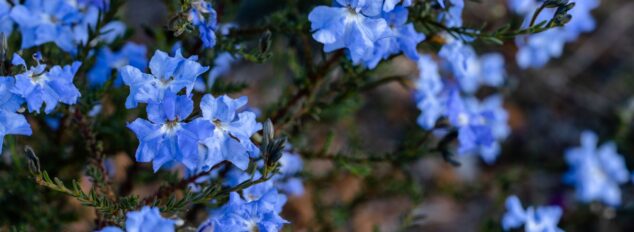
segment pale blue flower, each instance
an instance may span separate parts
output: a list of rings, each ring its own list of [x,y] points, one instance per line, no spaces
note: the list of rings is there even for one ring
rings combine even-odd
[[[106,47],[99,50],[97,54],[95,64],[91,70],[87,74],[88,81],[91,86],[102,86],[111,76],[112,70],[117,70],[127,65],[134,67],[141,70],[145,69],[147,65],[147,57],[146,59],[147,50],[145,46],[137,44],[128,41],[119,51],[113,52],[110,48]],[[118,88],[123,82],[117,73],[117,77],[114,81],[113,85]]]
[[[571,169],[563,178],[566,182],[576,187],[576,195],[578,199],[583,202],[590,202],[595,201],[602,202],[611,206],[619,206],[621,203],[621,191],[619,185],[628,182],[630,177],[629,172],[626,167],[624,158],[617,152],[616,144],[612,142],[608,142],[598,147],[598,138],[593,132],[585,131],[581,135],[581,146],[568,149],[565,154],[565,158]]]
[[[482,120],[483,125],[482,129],[486,130],[486,136],[490,132],[494,140],[492,143],[488,143],[482,144],[470,151],[466,151],[464,152],[478,153],[485,162],[489,164],[494,162],[500,152],[500,146],[499,141],[504,140],[510,133],[510,129],[508,125],[508,114],[502,105],[503,103],[503,98],[498,95],[494,95],[488,97],[482,101],[474,98],[466,99],[465,104],[469,111],[473,112],[477,112],[481,115],[480,119]]]
[[[389,12],[393,10],[396,6],[397,4],[402,2],[401,6],[406,7],[410,6],[412,4],[412,0],[385,0],[383,6],[382,10],[385,12]]]
[[[419,77],[416,83],[415,101],[417,102],[417,106],[421,113],[417,120],[418,124],[425,129],[432,129],[435,125],[437,120],[442,116],[443,116],[445,111],[444,102],[440,95],[443,90],[443,86],[437,64],[429,55],[423,55],[418,60],[417,64],[419,71]]]
[[[73,81],[75,75],[82,62],[75,62],[70,65],[62,66],[53,66],[50,70],[46,71],[46,65],[42,64],[29,68],[24,72],[15,76],[16,81],[14,86],[11,91],[26,100],[29,111],[34,112],[39,112],[44,102],[46,106],[44,110],[47,114],[52,112],[59,102],[71,105],[76,103],[78,99],[81,95],[78,89],[74,86]],[[19,55],[15,54],[13,60],[14,65],[22,65],[26,70],[27,66],[23,59]]]
[[[13,78],[9,77],[0,77],[0,153],[1,155],[4,137],[7,135],[25,135],[30,136],[32,133],[30,126],[24,116],[15,112],[25,100],[9,91],[13,86],[15,82]]]
[[[175,231],[175,227],[176,221],[162,217],[160,213],[159,208],[155,207],[144,206],[140,211],[132,211],[127,213],[126,216],[127,217],[125,225],[127,232],[171,232]]]
[[[219,77],[228,73],[231,69],[231,65],[241,59],[241,57],[232,54],[227,52],[223,52],[218,55],[214,60],[214,65],[210,70],[207,82],[207,87],[211,87]]]
[[[551,206],[529,207],[524,210],[518,197],[513,195],[507,198],[506,203],[506,207],[507,211],[502,218],[502,226],[505,231],[512,229],[522,228],[522,224],[525,232],[563,232],[563,230],[557,227],[557,225],[562,215],[562,211],[560,207],[556,206]]]
[[[223,206],[213,212],[208,220],[199,226],[198,231],[201,232],[249,232],[253,231],[270,232],[274,232],[281,231],[284,224],[289,223],[279,216],[279,212],[276,212],[275,205],[271,204],[274,200],[268,199],[264,199],[248,202],[242,199],[235,191],[230,194],[230,200]],[[282,196],[284,195],[267,194],[264,198],[273,198]]]
[[[304,187],[301,178],[297,177],[303,169],[303,161],[300,155],[291,152],[287,150],[283,154],[279,161],[280,165],[279,172],[278,174],[273,176],[274,186],[279,190],[289,195],[298,196],[304,194]]]
[[[171,92],[167,92],[161,102],[150,101],[147,107],[148,120],[138,119],[127,125],[136,135],[140,142],[139,146],[136,151],[135,157],[138,162],[152,162],[155,173],[160,167],[169,162],[181,163],[190,170],[196,169],[200,160],[198,153],[198,141],[196,135],[199,131],[212,131],[214,128],[213,124],[198,121],[192,122],[197,126],[193,127],[182,121],[190,115],[193,109],[193,102],[188,96],[178,96]]]
[[[311,24],[311,31],[313,31],[313,38],[324,45],[324,52],[330,52],[342,48],[346,48],[350,57],[355,64],[359,64],[365,57],[372,55],[377,40],[390,36],[387,23],[384,19],[379,17],[381,13],[382,6],[382,1],[371,0],[369,1],[347,0],[337,0],[333,7],[325,6],[316,6],[310,13],[308,17]]]
[[[13,21],[10,16],[11,7],[7,2],[6,0],[0,0],[0,33],[3,33],[5,37],[9,37],[13,29]]]
[[[216,98],[207,93],[201,100],[200,107],[203,114],[202,118],[214,124],[216,128],[213,132],[213,135],[201,141],[205,145],[206,155],[202,165],[210,167],[220,162],[225,160],[229,161],[242,170],[246,170],[249,163],[249,157],[254,157],[258,155],[259,149],[250,139],[253,134],[261,129],[261,124],[256,121],[256,115],[252,112],[246,111],[240,112],[239,110],[247,104],[247,97],[242,97],[237,99],[233,99],[227,96],[221,96]]]
[[[151,100],[156,101],[160,101],[167,92],[176,93],[185,88],[187,96],[191,93],[197,77],[209,69],[197,63],[195,58],[185,58],[178,52],[175,57],[170,57],[167,53],[157,50],[150,61],[149,66],[151,74],[147,74],[135,67],[127,65],[120,69],[120,73],[124,83],[130,87],[130,94],[126,101],[126,108],[135,108],[139,102],[146,103]]]
[[[390,36],[377,40],[374,46],[374,50],[371,56],[365,57],[363,61],[365,66],[371,69],[375,68],[381,60],[386,59],[395,54],[402,52],[409,58],[416,61],[419,57],[416,48],[417,44],[425,39],[425,35],[416,31],[412,23],[407,23],[408,11],[406,8],[399,6],[390,12],[381,14],[384,19],[385,19],[389,26],[388,28]]]
[[[449,0],[450,5],[447,9],[444,3],[444,0],[437,0],[437,1],[441,7],[445,9],[445,11],[440,14],[439,15],[439,19],[444,21],[447,27],[461,27],[462,25],[462,12],[464,8],[464,0]]]
[[[21,48],[28,48],[44,44],[49,42],[53,42],[64,51],[69,52],[73,52],[76,48],[76,43],[74,39],[73,26],[81,21],[82,15],[76,7],[70,4],[70,2],[65,0],[26,0],[23,5],[17,4],[12,8],[10,15],[13,20],[18,24],[22,35],[22,43]]]

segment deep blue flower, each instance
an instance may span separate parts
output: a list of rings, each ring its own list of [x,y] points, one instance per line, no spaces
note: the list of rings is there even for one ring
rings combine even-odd
[[[186,89],[186,94],[189,95],[193,88],[197,77],[209,69],[201,65],[192,58],[185,58],[178,52],[175,57],[170,57],[167,53],[157,50],[150,61],[149,66],[151,74],[147,74],[135,67],[127,65],[120,69],[120,73],[124,83],[130,87],[130,94],[126,101],[126,108],[135,108],[139,102],[147,103],[149,100],[158,101],[162,99],[166,92],[177,93],[183,89]]]
[[[13,29],[13,21],[10,16],[11,7],[10,6],[7,2],[6,0],[0,0],[0,33],[3,33],[5,37],[9,37]]]
[[[253,231],[272,232],[281,231],[284,224],[289,222],[280,217],[274,205],[270,203],[276,200],[268,199],[264,199],[248,202],[242,199],[237,192],[231,192],[229,202],[220,208],[214,211],[208,220],[199,226],[198,232],[249,232]],[[263,198],[275,198],[283,195],[276,194],[268,194]]]
[[[138,162],[152,162],[154,171],[158,171],[160,167],[169,162],[181,163],[186,167],[191,170],[196,168],[199,162],[196,132],[189,129],[212,131],[215,127],[210,123],[206,123],[196,124],[196,128],[189,127],[187,123],[183,122],[191,113],[193,109],[193,101],[187,96],[178,96],[171,92],[167,92],[161,102],[150,101],[147,107],[148,120],[138,119],[127,125],[134,132],[141,143],[137,149],[135,157]]]
[[[242,97],[237,99],[233,99],[227,96],[223,96],[216,98],[207,93],[201,100],[200,107],[203,114],[202,118],[214,124],[215,128],[213,135],[207,138],[202,141],[206,149],[205,159],[202,164],[209,167],[225,160],[229,161],[242,170],[246,170],[249,163],[249,157],[255,157],[259,151],[258,147],[251,141],[250,137],[256,132],[261,129],[261,124],[256,121],[256,115],[252,112],[246,111],[240,112],[239,110],[247,104],[247,97]]]
[[[384,19],[380,17],[382,6],[382,1],[337,0],[333,7],[325,6],[318,6],[313,9],[308,16],[313,34],[313,38],[324,45],[324,52],[330,52],[342,48],[346,48],[353,63],[358,64],[365,58],[372,55],[377,40],[390,36],[387,23]]]
[[[202,41],[205,48],[210,48],[216,45],[216,37],[215,32],[217,28],[217,13],[212,7],[211,3],[204,0],[196,0],[192,2],[192,6],[189,14],[189,18],[192,23],[198,30]]]
[[[139,45],[128,41],[118,52],[113,52],[110,48],[106,47],[102,48],[97,54],[95,64],[91,70],[90,70],[87,75],[90,86],[102,86],[111,76],[112,70],[117,70],[127,65],[134,67],[141,70],[145,69],[147,65],[147,57],[146,59],[147,50],[144,45]],[[121,86],[122,81],[118,73],[113,85],[116,86]]]
[[[73,52],[76,48],[74,39],[73,26],[81,21],[82,15],[77,8],[65,0],[26,0],[23,5],[17,4],[13,7],[10,14],[12,19],[18,24],[22,35],[22,43],[21,48],[28,48],[50,42],[54,42],[63,50],[67,52]]]
[[[125,224],[127,232],[171,232],[175,231],[175,227],[176,221],[162,217],[160,213],[159,208],[153,207],[145,206],[139,211],[131,211],[126,214],[127,219]]]
[[[31,135],[32,133],[30,126],[23,115],[16,113],[16,111],[24,101],[22,98],[14,94],[10,91],[14,86],[15,80],[10,77],[0,77],[0,153],[1,155],[4,136],[9,135]]]
[[[608,142],[598,147],[598,138],[593,132],[585,131],[581,135],[581,146],[569,149],[565,153],[566,162],[570,165],[571,169],[563,178],[566,182],[575,186],[578,200],[585,202],[599,201],[611,206],[619,206],[621,203],[621,193],[619,185],[628,182],[630,177],[625,165],[624,159],[617,151],[616,145],[612,142]]]
[[[77,100],[81,95],[79,91],[73,84],[73,79],[77,71],[81,65],[81,62],[75,62],[70,65],[62,66],[53,66],[49,71],[45,70],[46,66],[42,63],[28,69],[24,72],[15,76],[16,81],[14,88],[10,91],[20,96],[26,100],[29,111],[34,112],[39,112],[43,104],[46,104],[44,111],[48,114],[57,106],[58,102],[69,104],[75,104]],[[27,67],[23,59],[19,55],[15,54],[13,60],[14,65],[21,65],[26,69]]]
[[[529,232],[563,232],[563,230],[557,227],[562,214],[561,208],[557,206],[551,206],[529,207],[524,210],[518,197],[513,195],[507,198],[506,203],[506,207],[507,211],[502,218],[502,227],[507,231],[511,229],[521,228],[523,224],[524,231]]]

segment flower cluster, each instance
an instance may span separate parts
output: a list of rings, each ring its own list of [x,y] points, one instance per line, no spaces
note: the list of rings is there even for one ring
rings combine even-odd
[[[54,66],[48,69],[46,64],[41,64],[41,55],[37,52],[34,56],[37,65],[28,68],[26,61],[22,57],[17,54],[13,54],[12,64],[23,68],[24,72],[15,75],[11,77],[0,77],[0,150],[2,147],[2,143],[4,136],[9,134],[22,135],[31,135],[32,131],[25,117],[18,113],[23,103],[26,103],[27,109],[31,112],[35,112],[39,113],[43,106],[46,114],[51,113],[59,103],[69,104],[70,105],[75,104],[81,95],[79,91],[73,83],[74,77],[81,64],[80,62],[74,62],[73,64],[64,66]]]
[[[281,210],[281,206],[285,203],[286,199],[283,195],[277,193],[276,189],[272,189],[266,192],[262,192],[254,191],[256,195],[252,193],[242,193],[248,196],[242,197],[237,193],[234,192],[230,194],[229,202],[223,206],[211,212],[209,219],[200,226],[197,231],[202,232],[209,232],[257,231],[273,232],[281,230],[282,226],[288,222],[279,216]],[[266,185],[264,183],[259,185]]]
[[[554,28],[541,33],[516,38],[516,43],[519,49],[516,55],[517,64],[522,68],[538,68],[543,66],[552,58],[559,57],[563,51],[564,43],[576,40],[581,33],[592,31],[595,27],[595,22],[590,12],[598,6],[599,0],[575,0],[570,3],[567,1],[558,1],[568,5],[557,8],[547,8],[543,10],[535,20],[536,23],[549,20],[554,14],[558,14],[562,7],[566,7],[570,4],[575,5],[572,9],[566,12],[573,18],[562,27]],[[536,0],[509,0],[509,5],[512,11],[525,17],[524,26],[529,27],[532,20],[533,14],[543,3]]]
[[[22,40],[21,48],[25,49],[51,42],[55,43],[59,48],[66,52],[75,53],[78,45],[84,44],[88,43],[89,30],[96,27],[99,15],[100,8],[89,2],[84,2],[78,3],[74,1],[66,0],[28,0],[21,4],[16,4],[10,9],[8,4],[3,0],[0,3],[0,17],[2,20],[0,31],[6,34],[10,34],[14,23],[18,25]],[[110,43],[125,31],[125,26],[122,22],[114,21],[103,26],[100,30],[100,34],[98,40]],[[10,12],[8,18],[6,12]]]
[[[482,86],[500,87],[504,82],[505,75],[503,58],[498,54],[493,53],[478,57],[471,46],[465,44],[460,41],[454,40],[444,45],[439,52],[440,61],[435,61],[430,55],[423,55],[417,62],[420,73],[416,86],[415,100],[417,101],[417,106],[421,111],[418,121],[419,125],[425,129],[438,131],[438,135],[444,136],[448,133],[444,128],[436,129],[438,120],[445,118],[449,124],[457,130],[459,143],[458,154],[479,154],[487,164],[494,162],[501,149],[498,141],[507,137],[509,133],[507,122],[507,113],[502,107],[502,96],[492,95],[482,100],[475,97],[474,93]],[[442,80],[440,71],[444,71],[449,78]]]
[[[563,230],[557,227],[557,225],[562,215],[562,209],[557,206],[551,206],[529,207],[525,209],[523,208],[519,199],[517,196],[509,196],[506,201],[506,206],[507,212],[503,215],[502,224],[504,230],[508,230],[523,227],[525,232],[563,232]]]
[[[399,1],[382,1],[372,0],[366,1],[344,0],[336,0],[333,7],[319,6],[313,9],[309,15],[314,39],[324,45],[324,51],[329,52],[344,48],[348,51],[348,55],[355,64],[361,64],[373,69],[380,61],[398,53],[403,52],[412,59],[417,59],[416,45],[426,38],[424,34],[416,32],[412,23],[407,23],[408,11],[406,7],[410,5],[412,1],[405,1],[399,5]]]
[[[197,57],[184,58],[179,52],[173,57],[161,51],[156,51],[149,64],[150,69],[152,74],[147,74],[132,66],[128,65],[120,69],[123,82],[130,87],[130,94],[126,102],[126,107],[130,108],[135,107],[140,103],[147,103],[146,109],[149,120],[137,119],[127,126],[137,135],[141,143],[136,153],[136,159],[140,162],[152,162],[155,171],[165,164],[174,162],[182,164],[190,170],[208,170],[222,161],[228,161],[242,169],[246,169],[249,163],[249,158],[257,155],[259,151],[249,138],[260,129],[261,125],[255,121],[255,113],[240,110],[247,104],[246,96],[235,100],[227,96],[214,97],[208,94],[203,97],[200,103],[200,108],[203,116],[187,120],[194,109],[191,92],[197,78],[209,69],[196,62]],[[185,95],[178,95],[180,91],[185,91]]]

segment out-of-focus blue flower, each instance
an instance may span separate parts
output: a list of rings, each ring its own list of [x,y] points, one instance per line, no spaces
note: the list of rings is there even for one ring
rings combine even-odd
[[[425,129],[432,129],[435,125],[437,120],[444,115],[445,110],[444,105],[444,100],[440,99],[440,94],[443,90],[443,86],[437,64],[429,55],[423,55],[418,60],[417,64],[419,71],[419,77],[416,83],[415,101],[417,102],[417,106],[421,113],[417,120],[418,124]]]
[[[500,86],[504,83],[505,71],[504,64],[504,59],[501,54],[495,53],[491,53],[478,57],[474,50],[471,46],[464,44],[458,40],[454,40],[444,45],[440,51],[439,54],[445,61],[459,83],[462,91],[469,93],[474,93],[482,85],[492,86],[496,87]]]
[[[124,232],[121,228],[113,226],[107,226],[109,227],[105,227],[98,231],[99,232]]]
[[[384,12],[389,12],[395,9],[396,5],[401,2],[403,3],[401,5],[404,7],[410,6],[412,4],[412,0],[385,0],[384,3],[383,8],[382,8]]]
[[[491,112],[485,111],[479,111],[472,109],[473,107],[468,106],[463,98],[456,89],[452,89],[449,93],[447,101],[447,115],[450,123],[458,129],[458,139],[459,143],[458,152],[460,154],[469,154],[480,149],[482,147],[491,147],[495,142],[490,123],[492,117]]]
[[[186,123],[181,121],[187,118],[193,109],[193,102],[188,96],[178,96],[171,92],[167,92],[161,102],[150,101],[147,107],[148,120],[138,119],[127,125],[134,132],[141,143],[137,149],[135,157],[138,162],[152,162],[154,171],[158,171],[160,167],[169,162],[174,162],[181,163],[190,170],[196,169],[199,161],[197,140],[195,134],[199,131],[212,131],[215,127],[210,123],[204,123],[196,124],[196,127],[191,127]]]
[[[127,219],[125,224],[127,232],[171,232],[175,231],[175,227],[176,221],[162,217],[160,213],[159,208],[153,207],[145,206],[139,211],[131,211],[126,214]]]
[[[272,232],[281,231],[284,224],[289,223],[278,215],[280,213],[275,210],[275,205],[271,204],[274,200],[268,199],[264,199],[248,202],[242,199],[238,193],[232,192],[228,203],[213,212],[208,220],[199,226],[198,232],[246,232],[255,231]],[[273,198],[283,196],[278,194],[267,194],[264,198],[272,197]]]
[[[536,0],[508,0],[508,5],[509,9],[516,13],[521,15],[525,15],[532,14],[534,9],[536,9],[536,5],[538,4]]]
[[[113,52],[110,48],[106,47],[100,49],[97,55],[94,67],[87,73],[90,86],[101,86],[110,78],[112,70],[116,70],[125,66],[125,65],[129,65],[138,69],[143,70],[146,68],[147,64],[147,57],[146,59],[147,50],[144,45],[139,45],[128,41],[118,52]],[[113,85],[117,87],[121,85],[122,81],[118,74],[113,84]]]
[[[197,77],[208,70],[208,67],[202,66],[192,58],[185,58],[178,52],[175,57],[171,57],[167,53],[157,50],[150,61],[149,66],[151,74],[147,74],[142,72],[137,68],[130,65],[127,65],[120,69],[120,73],[124,83],[130,87],[130,94],[126,101],[126,108],[133,108],[137,106],[138,102],[146,103],[151,100],[156,101],[160,101],[167,92],[177,93],[184,88],[186,89],[186,94],[189,95],[193,88]]]
[[[189,19],[195,27],[197,27],[200,34],[201,39],[205,48],[210,48],[216,45],[216,38],[215,31],[217,28],[217,13],[212,7],[211,3],[204,0],[196,0],[192,2],[192,6],[189,15]],[[207,17],[204,16],[207,15]]]
[[[23,115],[16,113],[16,111],[24,100],[10,91],[12,89],[15,82],[13,78],[7,77],[0,77],[0,155],[1,153],[3,144],[4,136],[9,135],[31,135],[32,133],[30,126]]]
[[[450,6],[449,4],[449,8],[445,8],[444,0],[436,0],[443,9],[444,7],[446,11],[439,14],[439,20],[443,20],[448,27],[461,27],[462,25],[462,12],[464,8],[464,1],[462,0],[449,0]]]
[[[4,33],[5,37],[9,37],[13,29],[13,21],[10,16],[11,7],[10,6],[7,2],[6,0],[0,0],[0,33]]]
[[[207,87],[211,87],[219,77],[228,73],[231,69],[231,65],[240,59],[242,58],[238,57],[237,57],[227,52],[224,52],[220,54],[214,59],[214,64],[213,68],[211,68],[208,78],[207,83]]]
[[[509,135],[510,131],[508,124],[508,114],[502,106],[503,102],[503,98],[498,95],[494,95],[488,97],[482,101],[472,98],[465,100],[465,104],[468,111],[479,113],[482,124],[480,129],[485,132],[483,135],[488,136],[490,132],[493,139],[492,143],[486,142],[476,147],[470,151],[466,150],[465,152],[478,153],[485,162],[489,164],[493,163],[496,159],[501,149],[498,141],[505,139]]]
[[[313,38],[324,45],[324,52],[330,52],[342,48],[346,48],[350,57],[355,64],[359,64],[365,58],[372,55],[377,40],[390,36],[387,23],[384,19],[379,17],[383,6],[383,1],[379,1],[337,0],[333,7],[325,6],[318,6],[313,9],[308,16],[313,34]]]
[[[96,6],[92,5],[85,5],[79,4],[78,7],[82,15],[82,17],[79,23],[73,27],[74,39],[76,44],[86,44],[90,42],[102,41],[109,44],[113,42],[117,38],[121,36],[125,33],[126,29],[125,23],[118,21],[113,21],[109,22],[101,27],[99,32],[100,32],[95,41],[88,41],[89,29],[95,30],[99,17],[100,12],[104,12]]]
[[[593,132],[585,131],[581,135],[581,146],[569,149],[565,153],[566,162],[570,165],[571,169],[563,178],[566,182],[575,186],[578,200],[585,202],[599,201],[611,206],[617,206],[621,204],[621,193],[619,185],[628,182],[630,177],[624,161],[623,157],[617,153],[616,145],[612,142],[608,142],[598,147],[598,138]]]
[[[70,53],[76,49],[72,27],[82,19],[82,15],[76,7],[70,4],[70,2],[65,0],[27,0],[23,5],[17,4],[12,8],[10,15],[13,20],[18,24],[22,35],[22,43],[21,48],[28,48],[50,42],[54,42],[63,50]]]
[[[109,9],[110,1],[111,0],[78,0],[78,3],[82,5],[91,6],[97,7],[100,11],[105,11]]]
[[[48,114],[57,106],[58,102],[69,104],[75,104],[77,100],[81,95],[79,91],[73,84],[73,79],[77,71],[81,65],[81,62],[76,62],[62,67],[58,66],[53,66],[50,70],[46,71],[46,65],[42,64],[27,69],[26,62],[18,55],[14,54],[13,65],[22,65],[27,71],[15,76],[16,81],[14,86],[11,91],[26,100],[29,111],[34,112],[39,112],[43,104],[46,104],[44,111]]]
[[[416,60],[418,59],[418,54],[416,48],[417,44],[425,39],[425,35],[416,31],[412,23],[407,23],[408,10],[402,6],[398,6],[391,11],[386,13],[384,12],[382,16],[388,24],[388,29],[391,35],[385,38],[380,39],[375,42],[373,54],[364,58],[364,65],[371,69],[375,67],[381,60],[389,58],[389,57],[402,51],[405,55],[411,59]]]
[[[300,155],[293,153],[289,151],[285,151],[279,161],[280,165],[279,173],[273,176],[274,186],[281,191],[289,195],[298,196],[303,194],[304,190],[301,178],[296,176],[303,170],[303,161]]]
[[[529,232],[563,232],[563,230],[557,227],[562,214],[561,208],[557,206],[547,206],[523,208],[519,199],[517,196],[514,195],[507,198],[506,203],[506,207],[507,211],[502,218],[502,226],[504,230],[520,228],[524,225],[524,231]]]
[[[518,65],[522,68],[536,68],[543,67],[551,58],[560,57],[565,43],[576,40],[581,33],[588,32],[594,30],[596,24],[591,14],[592,10],[599,6],[598,0],[576,0],[574,8],[568,12],[572,17],[571,21],[562,27],[553,28],[543,32],[526,36],[520,36],[516,38],[516,43],[519,49],[516,57]],[[525,16],[524,27],[528,27],[534,13],[541,3],[534,0],[509,0],[509,4],[514,11]],[[542,11],[535,21],[537,23],[544,21],[550,20],[556,10],[547,8]]]
[[[259,149],[250,139],[253,134],[262,128],[261,124],[256,121],[256,117],[254,113],[248,111],[240,112],[239,110],[247,104],[247,97],[242,97],[237,99],[233,99],[227,96],[223,96],[216,98],[207,93],[201,100],[200,107],[203,114],[202,118],[214,124],[215,128],[213,135],[203,140],[206,150],[205,159],[200,164],[209,168],[218,163],[226,160],[245,171],[249,163],[249,157],[258,155]]]

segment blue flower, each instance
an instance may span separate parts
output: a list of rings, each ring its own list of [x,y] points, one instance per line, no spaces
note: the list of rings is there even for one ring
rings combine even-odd
[[[318,6],[313,9],[308,16],[313,34],[313,38],[324,45],[324,52],[330,52],[342,48],[346,48],[350,57],[355,64],[359,64],[365,57],[372,55],[377,40],[389,36],[389,32],[387,23],[384,19],[379,17],[381,13],[382,1],[337,0],[333,7],[323,6]]]
[[[220,54],[214,59],[214,65],[212,69],[210,70],[207,82],[207,87],[211,87],[219,77],[228,73],[231,69],[231,65],[241,59],[239,56],[235,56],[227,52],[224,52]]]
[[[13,20],[19,25],[22,36],[22,49],[44,44],[44,43],[53,42],[64,51],[71,52],[76,49],[72,26],[80,22],[82,16],[78,9],[65,0],[26,0],[23,6],[18,4],[12,8],[10,15]]]
[[[439,14],[439,19],[445,21],[446,26],[451,27],[461,27],[462,25],[462,12],[464,8],[464,1],[462,0],[449,0],[450,5],[447,9],[444,3],[444,0],[436,0],[443,9],[444,7],[446,11]]]
[[[418,124],[425,129],[431,129],[435,127],[436,122],[445,112],[444,101],[440,95],[443,90],[443,86],[437,64],[429,55],[423,55],[418,60],[417,64],[419,71],[419,77],[416,83],[415,101],[417,102],[417,106],[421,113],[417,120]]]
[[[516,38],[516,44],[519,49],[516,58],[518,65],[522,68],[536,68],[543,67],[551,58],[555,58],[561,56],[565,43],[576,40],[581,33],[594,30],[596,24],[591,14],[592,10],[598,7],[598,0],[576,0],[574,8],[568,12],[572,17],[571,21],[562,27],[553,28],[543,32],[526,36],[520,36]],[[541,3],[534,0],[509,0],[509,3],[516,12],[525,16],[524,27],[528,27],[534,13]],[[537,18],[536,23],[549,20],[555,14],[555,9],[544,9]]]
[[[248,232],[253,231],[272,232],[281,231],[284,224],[289,223],[279,216],[279,212],[276,212],[275,205],[271,204],[275,200],[269,199],[264,199],[248,202],[242,199],[237,192],[231,192],[229,202],[220,208],[214,211],[208,220],[199,226],[198,232]],[[265,197],[275,198],[283,195],[268,194]]]
[[[478,153],[485,162],[489,164],[493,163],[496,159],[501,149],[498,141],[505,139],[509,135],[510,131],[508,124],[508,114],[502,106],[503,102],[503,98],[498,95],[494,95],[488,97],[482,101],[472,98],[465,100],[465,104],[469,111],[479,113],[482,124],[482,130],[485,131],[485,136],[491,135],[494,140],[493,142],[486,142],[476,147],[469,151],[465,149],[465,152]]]
[[[617,151],[616,145],[612,142],[608,142],[598,147],[598,138],[593,132],[585,131],[581,134],[581,146],[569,149],[565,153],[566,162],[572,167],[564,177],[565,182],[576,186],[576,196],[580,201],[585,202],[599,201],[611,206],[617,206],[621,204],[621,193],[619,185],[628,182],[630,177],[623,158]]]
[[[524,231],[529,232],[563,232],[563,230],[557,227],[562,214],[561,208],[557,206],[547,206],[523,208],[518,197],[513,195],[507,198],[506,203],[506,207],[507,211],[502,218],[502,228],[507,231],[511,229],[521,228],[524,224]]]
[[[216,98],[207,93],[201,100],[200,107],[203,114],[202,118],[214,124],[215,128],[213,135],[207,138],[202,141],[207,151],[203,165],[209,168],[218,163],[226,160],[245,171],[249,163],[249,157],[254,157],[258,155],[259,149],[249,138],[262,127],[260,123],[257,123],[255,114],[249,111],[239,112],[239,110],[247,104],[247,97],[242,97],[237,99],[233,99],[227,96],[223,96]]]
[[[73,84],[73,79],[77,71],[81,65],[81,62],[75,62],[70,65],[62,66],[53,66],[49,71],[45,71],[46,65],[42,64],[32,67],[25,72],[15,76],[16,81],[14,87],[11,91],[26,100],[29,111],[34,112],[39,112],[43,104],[46,103],[45,110],[47,114],[53,111],[59,102],[67,104],[75,104],[81,95],[79,91]],[[27,66],[23,59],[19,55],[15,54],[13,60],[14,65],[22,65],[26,70]]]
[[[482,85],[492,86],[496,87],[501,86],[504,82],[505,72],[504,65],[504,59],[501,54],[495,53],[486,54],[479,58],[473,48],[457,40],[453,40],[442,47],[438,55],[443,58],[458,81],[463,92],[470,93],[474,93]]]
[[[146,68],[147,64],[147,60],[146,55],[147,51],[145,45],[139,45],[128,41],[118,52],[113,52],[110,48],[106,47],[102,48],[97,54],[95,64],[92,69],[88,72],[87,76],[90,86],[101,86],[110,78],[112,70],[121,68],[126,65],[129,65],[142,70]],[[114,86],[120,86],[122,82],[118,75],[114,82]]]
[[[13,29],[13,21],[10,17],[11,6],[5,1],[7,0],[0,0],[0,33],[3,33],[5,37],[9,37]]]
[[[158,171],[160,167],[169,162],[175,162],[180,163],[191,170],[195,169],[199,163],[197,140],[196,135],[197,131],[212,131],[215,127],[210,123],[197,123],[200,121],[190,122],[197,126],[193,128],[187,123],[183,122],[191,113],[193,109],[193,102],[188,96],[178,96],[168,91],[164,98],[161,102],[150,101],[147,107],[148,120],[138,119],[127,125],[132,130],[140,141],[140,144],[136,151],[135,157],[138,162],[152,162],[154,171]]]
[[[205,48],[210,48],[216,45],[216,38],[215,31],[217,28],[217,13],[212,7],[211,3],[203,0],[196,0],[192,2],[192,6],[189,15],[190,20],[194,26],[198,29],[201,39]],[[208,14],[207,18],[204,17]]]
[[[0,155],[1,153],[3,144],[4,136],[9,135],[26,135],[28,136],[32,134],[31,128],[26,119],[23,115],[16,113],[21,104],[25,100],[9,91],[14,87],[14,79],[9,77],[0,77]]]
[[[175,231],[175,227],[176,221],[162,217],[158,208],[154,207],[145,206],[139,211],[131,211],[126,214],[127,219],[125,224],[127,232],[171,232]]]
[[[412,4],[412,0],[385,0],[384,3],[382,10],[385,12],[389,12],[395,9],[396,5],[401,2],[402,2],[402,6],[405,7],[409,6]]]
[[[167,53],[157,50],[150,61],[149,66],[151,74],[147,74],[142,72],[137,68],[130,65],[127,65],[120,69],[120,73],[124,83],[130,87],[130,94],[126,101],[126,108],[133,108],[137,106],[138,102],[146,103],[151,100],[158,101],[162,99],[166,92],[177,93],[183,89],[186,89],[186,94],[189,95],[193,88],[197,77],[209,69],[196,62],[196,58],[185,58],[178,52],[175,57],[170,57]]]
[[[425,39],[425,35],[416,31],[412,23],[407,23],[408,11],[406,8],[399,6],[387,13],[383,13],[382,16],[385,19],[389,26],[388,31],[392,35],[378,40],[375,43],[373,54],[364,58],[364,64],[369,68],[374,68],[381,60],[389,58],[389,57],[402,51],[406,56],[413,60],[417,60],[419,56],[416,49],[417,44]]]
[[[126,29],[125,23],[118,21],[113,21],[109,22],[105,25],[100,28],[100,33],[96,39],[96,41],[88,41],[89,29],[95,30],[97,24],[99,19],[100,12],[103,12],[103,10],[92,4],[86,5],[79,4],[78,6],[82,15],[82,17],[79,23],[73,27],[74,38],[76,43],[85,45],[89,42],[93,42],[102,41],[109,44],[113,42],[117,38],[121,36],[125,33]]]
[[[279,161],[280,165],[279,172],[278,174],[273,176],[272,179],[274,182],[274,186],[279,190],[287,194],[297,196],[302,195],[304,191],[304,187],[301,178],[297,177],[303,169],[303,161],[300,155],[293,153],[289,150],[286,150],[283,154]]]

